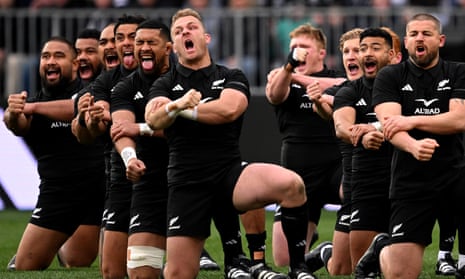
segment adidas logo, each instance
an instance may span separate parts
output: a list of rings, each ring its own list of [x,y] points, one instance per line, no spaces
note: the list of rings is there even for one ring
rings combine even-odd
[[[140,91],[137,91],[137,92],[134,96],[133,100],[143,99],[144,97]]]
[[[179,84],[178,84],[172,88],[172,91],[182,91],[185,89]]]
[[[367,106],[367,103],[366,102],[363,98],[359,100],[356,104],[356,106]]]
[[[413,90],[413,89],[410,84],[406,84],[401,90],[404,91],[408,91],[412,92]]]

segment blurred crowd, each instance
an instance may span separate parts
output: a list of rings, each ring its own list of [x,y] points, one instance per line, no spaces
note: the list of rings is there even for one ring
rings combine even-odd
[[[245,71],[253,86],[263,86],[266,81],[266,71],[281,63],[287,54],[289,39],[288,32],[300,24],[308,22],[315,26],[322,28],[327,37],[327,63],[329,67],[339,68],[340,55],[338,48],[338,36],[350,28],[381,25],[392,27],[398,34],[404,30],[397,30],[393,23],[403,26],[402,19],[386,16],[391,11],[406,11],[420,6],[437,10],[443,25],[447,27],[450,21],[455,26],[462,26],[464,19],[451,17],[452,12],[465,11],[465,0],[15,0],[0,0],[0,83],[0,104],[4,106],[5,96],[14,90],[31,89],[35,83],[34,79],[36,59],[37,46],[52,34],[61,35],[73,41],[77,33],[85,27],[100,30],[112,20],[105,12],[117,10],[120,15],[127,10],[148,9],[175,9],[189,7],[201,12],[213,9],[227,9],[237,14],[243,14],[241,23],[230,13],[215,13],[215,18],[205,17],[205,24],[208,32],[213,34],[215,39],[211,44],[212,56],[215,61],[232,67],[236,66]],[[91,11],[85,23],[72,21],[81,20],[74,14],[60,14],[60,31],[56,32],[56,20],[49,18],[45,20],[38,15],[31,17],[31,12],[48,9],[68,9],[87,8]],[[371,20],[354,20],[342,15],[341,10],[353,6],[375,10]],[[29,14],[17,19],[11,19],[11,15],[6,12],[8,8],[27,10]],[[261,16],[247,11],[259,8],[272,10],[273,16]],[[459,40],[462,36],[455,36],[454,31],[448,30],[448,38]],[[169,25],[169,16],[162,20]],[[325,12],[315,12],[321,8]],[[449,46],[460,45],[453,42]],[[16,66],[12,70],[11,65]]]

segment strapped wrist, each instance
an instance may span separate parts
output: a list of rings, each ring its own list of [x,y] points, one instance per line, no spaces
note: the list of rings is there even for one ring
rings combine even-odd
[[[178,115],[184,118],[196,121],[198,117],[198,106],[196,106],[192,109],[185,109],[179,112]]]
[[[179,112],[180,111],[176,109],[174,110],[170,110],[170,108],[172,104],[176,104],[176,101],[172,101],[168,103],[165,106],[165,111],[167,114],[169,118],[175,118]]]
[[[122,149],[121,154],[122,159],[126,167],[127,167],[130,160],[133,159],[137,159],[137,157],[135,149],[132,147],[126,147]]]
[[[147,123],[140,123],[138,124],[139,128],[139,135],[142,136],[152,136],[154,132],[149,126]]]

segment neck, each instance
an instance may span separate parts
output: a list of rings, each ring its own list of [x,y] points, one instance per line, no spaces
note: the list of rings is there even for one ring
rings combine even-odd
[[[207,52],[207,54],[197,59],[193,60],[179,59],[179,63],[185,67],[195,70],[201,69],[207,67],[211,64],[211,59],[209,54]]]

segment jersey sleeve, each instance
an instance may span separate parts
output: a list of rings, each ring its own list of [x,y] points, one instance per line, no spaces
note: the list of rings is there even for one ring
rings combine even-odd
[[[457,63],[456,70],[454,74],[455,78],[456,77],[453,85],[453,89],[451,97],[456,98],[465,99],[465,64],[461,63]]]
[[[120,110],[128,110],[134,112],[134,108],[131,96],[134,96],[134,89],[131,85],[131,76],[124,78],[115,85],[111,91],[110,108],[111,113]]]
[[[168,73],[170,74],[160,76],[160,77],[156,79],[150,88],[149,91],[147,98],[149,102],[152,98],[164,96],[172,99],[170,96],[171,90],[170,85],[172,85],[171,83],[171,79],[170,75],[174,73],[172,72]]]
[[[237,69],[232,69],[234,70],[230,70],[230,73],[228,78],[225,84],[224,88],[229,88],[237,90],[243,93],[247,96],[247,99],[250,99],[250,92],[249,83],[244,73],[241,71]]]
[[[354,83],[351,83],[338,89],[334,97],[333,108],[334,106],[334,111],[343,107],[349,106],[352,107],[355,105],[356,99],[356,93],[352,85]]]
[[[115,69],[108,71],[103,72],[93,81],[89,87],[89,92],[94,96],[94,100],[95,102],[100,101],[105,101],[109,103],[110,103],[110,97],[111,83],[112,79],[111,78],[113,71],[119,68],[115,68]]]
[[[400,79],[399,73],[403,72],[402,71],[402,64],[398,64],[384,67],[380,70],[375,79],[373,87],[372,97],[372,103],[373,107],[381,103],[390,102],[394,102],[401,103],[400,92],[398,86]]]

